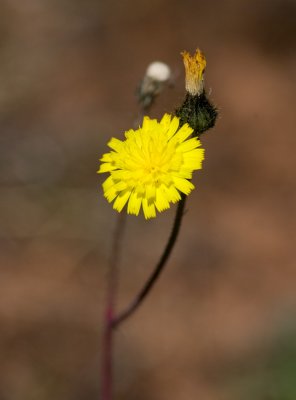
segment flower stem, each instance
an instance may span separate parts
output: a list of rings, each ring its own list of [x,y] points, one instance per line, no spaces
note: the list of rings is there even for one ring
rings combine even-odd
[[[112,325],[115,304],[117,291],[118,279],[118,264],[121,252],[121,243],[125,227],[126,215],[122,213],[118,215],[116,222],[109,262],[109,265],[107,281],[107,295],[105,312],[104,317],[104,329],[102,349],[103,354],[102,359],[102,393],[101,400],[112,400],[112,380],[113,376],[112,371],[113,344]]]
[[[171,233],[168,240],[167,244],[161,257],[159,261],[154,270],[138,294],[126,309],[124,310],[116,316],[113,317],[111,323],[111,328],[116,328],[124,321],[133,314],[142,303],[156,282],[160,274],[164,268],[167,261],[175,244],[180,229],[186,201],[186,196],[182,194],[182,198],[179,202],[177,208],[174,222]]]
[[[117,319],[115,316],[115,303],[118,285],[118,277],[119,273],[118,266],[121,254],[122,246],[121,247],[123,237],[126,219],[126,214],[120,213],[116,221],[116,225],[113,238],[109,262],[109,267],[107,281],[107,294],[106,305],[104,313],[104,328],[102,348],[102,375],[101,380],[102,384],[101,393],[101,400],[112,400],[113,366],[113,334],[114,322],[118,325]],[[149,112],[155,98],[155,97],[159,92],[152,94],[150,93],[151,98],[149,104],[141,103],[141,99],[139,99],[140,108],[137,117],[134,122],[135,129],[139,124],[141,119]],[[157,277],[162,269],[162,266],[153,280],[156,281]],[[144,298],[147,294],[150,288],[144,294]],[[170,249],[166,257],[168,258],[170,251]],[[152,281],[149,286],[152,287],[153,283]],[[128,315],[132,313],[132,309]],[[137,306],[132,308],[137,308]]]
[[[102,373],[101,380],[102,384],[101,393],[101,400],[112,400],[113,374],[113,330],[112,332],[115,309],[115,304],[118,286],[119,262],[121,256],[122,244],[122,240],[124,232],[126,219],[126,214],[120,213],[116,220],[115,230],[113,236],[108,269],[106,304],[104,314],[104,319],[103,323],[104,327],[102,349]],[[133,125],[137,126],[144,115],[144,113],[148,111],[150,107],[141,107],[138,113],[138,116]]]

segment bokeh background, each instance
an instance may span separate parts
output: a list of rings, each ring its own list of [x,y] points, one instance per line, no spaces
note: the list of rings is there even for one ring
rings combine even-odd
[[[184,98],[184,74],[180,52],[200,47],[207,56],[206,87],[220,112],[216,127],[201,138],[207,153],[204,168],[193,177],[197,188],[190,197],[179,240],[165,272],[150,297],[131,320],[122,325],[116,334],[115,365],[115,399],[128,400],[194,399],[213,400],[296,400],[296,372],[295,171],[295,136],[296,0],[171,1],[167,0],[124,1],[76,0],[2,0],[0,4],[0,246],[0,400],[99,399],[102,318],[107,267],[116,214],[102,196],[101,184],[104,178],[96,174],[99,157],[107,150],[106,143],[111,136],[122,137],[124,131],[131,127],[138,112],[135,90],[150,61],[161,60],[171,65],[175,85],[165,90],[151,111],[153,118],[173,111]],[[147,223],[142,217],[128,217],[121,264],[119,308],[127,304],[152,269],[166,241],[174,213],[174,208]]]

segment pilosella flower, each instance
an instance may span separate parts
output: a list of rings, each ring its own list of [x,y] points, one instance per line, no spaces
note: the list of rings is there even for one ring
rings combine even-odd
[[[103,155],[98,173],[111,173],[103,184],[104,195],[110,203],[114,201],[113,208],[120,213],[127,203],[127,213],[138,215],[142,207],[146,219],[156,217],[156,211],[161,212],[169,208],[171,203],[177,203],[181,198],[181,193],[187,195],[195,188],[191,180],[193,171],[202,168],[202,161],[204,157],[204,150],[200,148],[200,141],[195,137],[190,137],[193,130],[187,123],[179,128],[179,118],[165,114],[160,122],[144,116],[143,125],[139,129],[126,131],[124,142],[113,137],[108,144],[112,151]]]

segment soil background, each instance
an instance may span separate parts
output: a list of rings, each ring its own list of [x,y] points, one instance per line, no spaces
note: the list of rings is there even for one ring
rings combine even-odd
[[[0,400],[90,400],[99,398],[102,319],[109,252],[117,215],[102,195],[101,184],[104,178],[96,174],[101,156],[107,149],[106,142],[113,136],[120,138],[132,125],[138,112],[135,90],[149,63],[155,60],[167,62],[172,67],[174,85],[164,91],[151,111],[151,116],[159,118],[163,113],[175,111],[184,98],[184,73],[180,51],[201,48],[207,57],[206,87],[220,112],[216,127],[201,138],[207,153],[204,168],[194,175],[195,191],[190,195],[180,236],[167,268],[148,299],[134,317],[116,332],[114,399],[127,400],[232,400],[295,400],[296,339],[295,202],[295,144],[296,1],[292,0],[171,1],[167,0],[124,1],[74,0],[2,0],[0,4]],[[151,271],[165,244],[175,211],[173,207],[150,222],[129,215],[123,245],[118,304],[119,309],[128,303]]]

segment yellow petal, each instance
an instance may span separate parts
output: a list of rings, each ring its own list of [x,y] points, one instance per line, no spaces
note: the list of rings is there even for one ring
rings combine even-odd
[[[155,207],[153,203],[152,204],[148,204],[148,202],[146,198],[143,198],[142,203],[143,210],[145,219],[148,219],[156,217]]]
[[[194,185],[191,182],[186,179],[177,177],[174,177],[174,179],[175,187],[183,193],[187,195],[194,189]]]
[[[122,210],[126,203],[129,198],[130,194],[131,194],[129,190],[128,190],[121,192],[116,198],[114,204],[113,203],[113,208],[119,212],[122,211]]]

